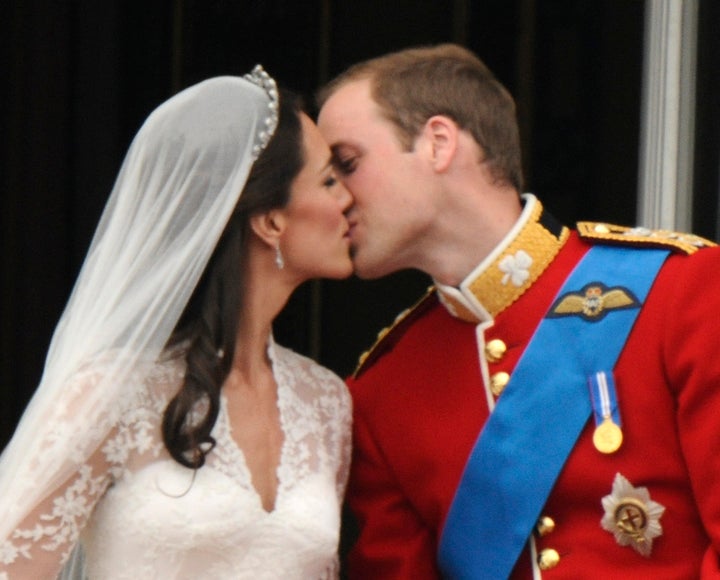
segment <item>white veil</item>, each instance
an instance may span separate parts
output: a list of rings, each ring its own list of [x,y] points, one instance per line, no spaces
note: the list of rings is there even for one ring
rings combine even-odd
[[[239,198],[254,160],[273,134],[277,123],[278,96],[274,81],[258,66],[246,77],[218,77],[201,82],[173,96],[150,115],[134,139],[121,168],[71,296],[53,336],[42,379],[9,445],[0,459],[0,544],[45,495],[64,483],[91,454],[114,423],[129,385],[142,383],[135,378],[141,360],[154,360],[161,352],[184,309]],[[77,380],[99,358],[104,360],[103,372],[89,380]]]

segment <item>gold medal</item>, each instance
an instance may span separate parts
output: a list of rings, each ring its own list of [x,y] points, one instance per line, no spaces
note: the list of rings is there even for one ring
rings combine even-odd
[[[596,428],[593,435],[593,442],[596,449],[602,453],[608,454],[613,453],[619,449],[623,440],[623,433],[619,426],[613,422],[611,417],[605,417],[601,423]]]

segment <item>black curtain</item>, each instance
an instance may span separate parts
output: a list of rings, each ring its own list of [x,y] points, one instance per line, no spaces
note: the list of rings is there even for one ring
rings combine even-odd
[[[720,78],[720,35],[717,30],[720,25],[720,4],[715,0],[701,0],[699,10],[699,18],[697,66],[696,118],[695,123],[696,130],[694,176],[693,230],[697,233],[711,239],[720,241]]]
[[[283,84],[305,94],[310,105],[315,87],[357,60],[411,45],[457,41],[476,51],[517,97],[529,190],[536,192],[557,216],[568,223],[580,218],[630,223],[634,221],[639,127],[643,2],[636,0],[425,0],[307,0],[102,0],[4,0],[0,7],[0,47],[4,73],[0,89],[0,156],[2,295],[0,318],[1,445],[8,437],[40,377],[46,349],[127,146],[143,119],[156,105],[181,88],[214,74],[243,74],[259,61]],[[343,375],[351,372],[360,353],[371,345],[378,331],[423,293],[430,280],[416,272],[402,272],[381,281],[310,282],[300,289],[277,322],[277,340],[313,356]]]

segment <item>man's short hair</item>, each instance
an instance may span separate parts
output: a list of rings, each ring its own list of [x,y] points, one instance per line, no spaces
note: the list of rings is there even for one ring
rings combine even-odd
[[[405,49],[355,64],[331,81],[317,93],[319,107],[342,86],[356,80],[369,79],[371,83],[371,94],[383,114],[396,128],[401,144],[410,151],[426,120],[435,115],[446,115],[471,134],[483,151],[483,157],[496,181],[522,191],[523,183],[520,140],[514,100],[507,90],[480,59],[470,51],[458,45],[449,44]]]

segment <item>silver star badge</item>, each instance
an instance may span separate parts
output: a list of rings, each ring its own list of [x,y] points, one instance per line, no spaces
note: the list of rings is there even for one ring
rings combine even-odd
[[[612,533],[620,546],[632,546],[637,552],[646,557],[651,554],[653,539],[662,535],[662,527],[659,521],[665,510],[664,506],[652,500],[646,487],[635,487],[621,474],[617,472],[612,487],[612,493],[602,498],[602,503],[605,513],[601,521],[602,528]]]

